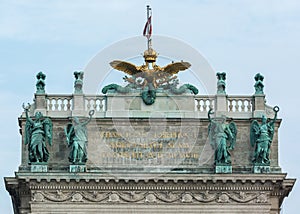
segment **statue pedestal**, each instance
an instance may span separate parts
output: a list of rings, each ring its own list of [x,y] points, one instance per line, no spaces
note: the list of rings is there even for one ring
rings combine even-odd
[[[220,164],[216,164],[215,169],[215,173],[232,173],[232,167],[231,165],[227,165],[223,164],[225,165]]]
[[[70,165],[69,168],[69,172],[86,172],[86,166],[85,165],[73,164],[74,165]]]
[[[256,173],[270,173],[270,166],[264,165],[260,165],[256,164],[258,165],[253,165],[253,172]]]
[[[40,164],[34,163],[36,164],[31,164],[31,172],[47,172],[48,170],[48,166],[45,164]]]

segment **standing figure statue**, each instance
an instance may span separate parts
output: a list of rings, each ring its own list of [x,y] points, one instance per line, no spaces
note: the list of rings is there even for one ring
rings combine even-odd
[[[79,121],[78,117],[74,117],[73,119],[73,123],[69,123],[65,128],[65,132],[67,140],[68,146],[72,148],[71,149],[69,156],[69,161],[74,164],[82,164],[86,163],[87,159],[87,149],[86,145],[88,141],[87,133],[87,129],[86,125],[90,122],[92,117],[94,113],[94,109],[89,112],[89,117],[86,121],[82,122]]]
[[[217,119],[211,119],[210,114],[214,114],[211,108],[208,113],[208,118],[210,123],[208,128],[209,136],[209,140],[212,147],[215,151],[215,163],[216,165],[221,164],[229,165],[231,164],[231,160],[230,155],[229,150],[235,149],[234,148],[236,141],[237,128],[234,122],[230,122],[229,124],[226,124],[226,116],[221,117],[223,118]]]
[[[274,127],[277,117],[277,113],[279,112],[279,108],[280,107],[276,106],[272,109],[275,113],[275,114],[274,118],[269,122],[267,122],[267,119],[265,115],[262,116],[262,122],[260,125],[257,120],[254,120],[251,125],[250,132],[250,141],[253,148],[255,146],[254,156],[253,159],[253,163],[256,164],[266,165],[266,166],[270,164],[269,153],[270,155],[270,148],[272,141],[274,133]]]
[[[29,157],[29,163],[35,163],[39,162],[40,163],[47,162],[49,157],[49,153],[46,146],[46,141],[49,141],[48,142],[51,147],[52,143],[52,123],[50,119],[48,118],[43,117],[42,113],[40,112],[36,112],[35,115],[35,120],[33,120],[28,116],[28,112],[31,106],[28,102],[28,107],[23,104],[23,108],[25,111],[26,116],[25,135],[25,145],[29,144],[28,145]]]

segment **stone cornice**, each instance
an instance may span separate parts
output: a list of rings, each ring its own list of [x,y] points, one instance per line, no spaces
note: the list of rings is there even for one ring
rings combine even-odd
[[[225,183],[228,182],[234,183],[239,182],[244,183],[248,182],[253,183],[258,182],[264,183],[268,181],[274,183],[285,180],[287,173],[269,174],[204,174],[200,174],[182,173],[178,174],[168,173],[116,173],[106,174],[93,172],[89,173],[86,172],[82,173],[57,173],[53,172],[49,173],[40,173],[20,172],[16,172],[16,178],[23,179],[27,181],[34,180],[39,181],[44,180],[48,182],[54,180],[58,182],[62,180],[69,182],[73,180],[77,182],[81,180],[88,182],[92,180],[98,182],[101,180],[107,182],[113,181],[117,183],[120,181],[124,181],[126,183],[133,181],[137,183],[142,181],[146,183],[152,181],[156,183],[160,181],[165,183],[170,182],[175,182],[173,183],[182,182],[186,183],[189,182],[198,182],[200,181],[205,184],[205,183],[210,182],[214,183],[221,182]],[[294,179],[286,179],[291,181],[285,184],[290,186]]]
[[[278,197],[280,205],[283,200],[290,192],[295,182],[295,179],[287,179],[285,173],[275,174],[189,174],[185,173],[179,174],[162,174],[157,173],[139,174],[122,173],[118,174],[86,173],[39,173],[17,172],[15,178],[5,178],[6,184],[6,188],[11,192],[22,194],[18,189],[23,185],[22,189],[28,189],[28,193],[31,197],[33,203],[81,203],[122,204],[133,203],[142,204],[146,203],[165,204],[199,204],[203,203],[208,204],[220,204],[224,203],[241,204],[269,204],[272,197]]]

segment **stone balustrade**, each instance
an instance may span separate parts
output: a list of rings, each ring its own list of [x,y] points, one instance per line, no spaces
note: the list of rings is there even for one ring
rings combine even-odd
[[[101,95],[96,95],[98,96],[92,95],[86,95],[84,96],[85,102],[85,110],[88,111],[93,110],[97,112],[104,112],[105,110],[106,105],[106,101],[105,96]]]
[[[36,94],[35,96],[34,111],[39,111],[48,116],[62,117],[80,115],[88,115],[89,110],[95,110],[95,117],[107,117],[106,113],[108,108],[110,96],[104,95],[90,95],[80,94],[82,95],[74,94],[69,95],[49,94]],[[242,118],[258,117],[260,113],[265,112],[268,116],[268,112],[266,109],[264,95],[243,96],[229,95],[191,95],[189,99],[194,99],[194,113],[196,118],[206,118],[209,109],[213,109],[214,112],[219,112],[217,116],[224,114],[229,117]],[[170,98],[175,99],[175,103],[182,102],[177,105],[184,106],[186,101],[182,100],[176,100],[176,96]],[[126,95],[126,101],[128,104],[128,95]],[[73,109],[75,105],[77,109]],[[185,105],[190,105],[190,102]]]
[[[252,112],[252,110],[253,104],[252,106],[253,100],[253,96],[229,96],[227,99],[228,108],[228,112]]]
[[[71,111],[72,109],[72,103],[73,99],[72,95],[48,95],[50,96],[46,96],[46,99],[47,111]]]
[[[204,112],[208,112],[210,108],[211,109],[214,109],[215,105],[215,96],[203,96],[205,95],[201,96],[198,95],[196,96],[195,97],[196,108],[195,111]]]

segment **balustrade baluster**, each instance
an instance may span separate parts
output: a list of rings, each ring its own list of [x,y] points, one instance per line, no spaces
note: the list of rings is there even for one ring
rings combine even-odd
[[[206,99],[204,100],[203,101],[203,111],[207,111],[207,103],[206,105],[207,99]]]
[[[249,112],[253,111],[252,110],[252,105],[251,101],[248,101],[247,110]]]
[[[246,100],[241,100],[241,112],[245,112],[245,104]]]
[[[228,100],[229,104],[228,109],[229,107],[229,112],[232,112],[233,110],[233,103],[232,105],[233,100]]]
[[[210,100],[209,103],[209,109],[213,109],[214,108],[213,104],[213,100]]]
[[[99,111],[105,111],[103,110],[104,104],[103,106],[104,98],[102,98],[101,100],[100,98]]]
[[[93,105],[93,110],[97,111],[97,108],[98,104],[97,103],[98,99],[95,99]]]
[[[52,99],[49,99],[48,102],[48,110],[51,111],[52,111],[53,106],[52,101]]]
[[[58,99],[56,98],[52,99],[54,100],[54,110],[57,111],[58,109]]]
[[[69,110],[71,110],[71,99],[67,99],[67,106],[66,104],[67,108],[67,112]]]
[[[61,104],[61,111],[66,111],[65,106],[66,106],[65,103],[66,100],[62,98],[61,99],[62,103]]]

